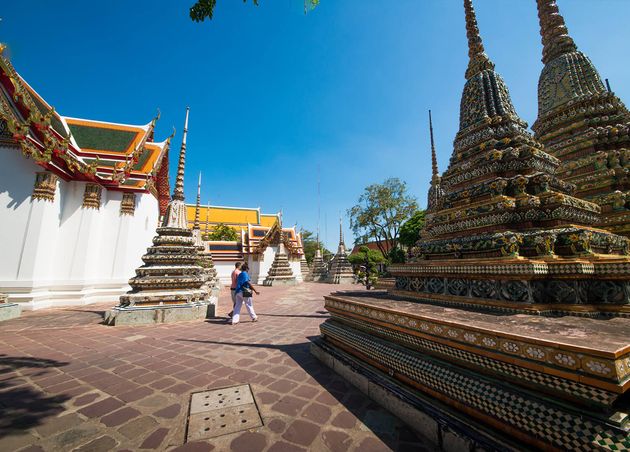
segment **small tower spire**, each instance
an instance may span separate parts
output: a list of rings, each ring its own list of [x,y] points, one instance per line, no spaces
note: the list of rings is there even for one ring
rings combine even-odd
[[[432,122],[432,117],[431,110],[429,110],[429,116],[430,138],[431,147],[432,165],[432,181],[438,176],[438,166],[436,153],[434,140],[434,136]]]
[[[200,202],[201,180],[201,171],[199,174],[198,185],[198,187],[196,203],[195,216],[193,229],[198,230],[200,230]]]
[[[188,129],[189,107],[186,107],[185,126],[184,124],[183,134],[177,173],[175,189],[173,195],[173,200],[185,201],[184,192],[184,176],[185,168],[186,146],[187,133]]]
[[[465,17],[469,51],[469,63],[465,75],[467,81],[485,69],[494,70],[494,64],[489,58],[485,51],[480,35],[474,8],[472,4],[472,0],[464,0]]]
[[[560,13],[556,0],[537,0],[538,12],[543,48],[543,53],[542,62],[546,64],[558,56],[567,53],[576,51],[577,47],[569,34],[563,17]]]
[[[340,215],[340,244],[343,244],[344,242],[343,235],[342,222],[342,218]]]

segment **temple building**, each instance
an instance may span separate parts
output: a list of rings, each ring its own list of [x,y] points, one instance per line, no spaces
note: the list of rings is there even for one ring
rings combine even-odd
[[[275,259],[276,255],[280,250],[280,235],[282,240],[289,265],[297,283],[303,281],[300,260],[304,254],[301,234],[297,230],[296,226],[288,227],[280,226],[281,214],[262,214],[259,208],[250,208],[204,205],[200,206],[198,220],[196,216],[196,204],[187,204],[187,216],[189,228],[193,229],[198,222],[202,237],[213,232],[217,225],[225,225],[231,227],[236,232],[237,240],[223,241],[203,240],[210,253],[217,273],[217,277],[222,284],[227,284],[231,283],[230,276],[236,262],[247,262],[250,268],[250,276],[254,284],[263,284]]]
[[[170,138],[161,141],[155,140],[154,131],[157,117],[142,125],[132,125],[63,116],[50,106],[15,70],[3,52],[0,57],[0,221],[3,227],[0,244],[3,255],[0,261],[0,291],[8,296],[8,301],[29,309],[114,300],[129,289],[128,276],[140,263],[140,257],[151,241],[160,213],[160,201],[168,197],[168,154]]]
[[[630,237],[630,113],[620,99],[605,86],[600,75],[590,59],[579,50],[568,32],[555,0],[537,0],[543,48],[542,59],[544,66],[538,83],[538,117],[532,128],[536,137],[550,154],[561,160],[557,176],[577,187],[573,195],[599,204],[603,210],[599,226]]]
[[[527,131],[527,126],[516,113],[506,85],[485,53],[471,0],[464,0],[469,59],[460,110],[459,126],[448,168],[440,178],[441,197],[427,212],[426,228],[410,254],[411,262],[389,266],[396,283],[386,296],[368,293],[334,293],[325,297],[325,305],[332,317],[321,325],[322,338],[313,342],[312,353],[375,400],[383,404],[438,445],[457,450],[628,450],[630,355],[630,274],[629,239],[595,227],[602,209],[596,204],[571,196],[572,186],[554,175],[561,162]]]

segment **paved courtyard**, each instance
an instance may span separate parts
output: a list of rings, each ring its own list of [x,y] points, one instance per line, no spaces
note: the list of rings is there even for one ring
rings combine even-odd
[[[422,439],[327,368],[309,354],[309,340],[319,334],[318,326],[329,316],[323,307],[323,295],[342,286],[308,283],[290,288],[261,288],[262,295],[254,300],[260,322],[252,323],[246,313],[239,325],[230,326],[222,319],[156,326],[110,327],[101,324],[103,312],[112,305],[93,305],[23,313],[22,318],[0,323],[0,450],[47,451],[172,450],[185,451],[346,451],[427,450]],[[221,387],[250,383],[264,426],[215,438],[207,441],[184,443],[190,393]],[[228,312],[229,292],[223,289],[220,299],[219,315]]]

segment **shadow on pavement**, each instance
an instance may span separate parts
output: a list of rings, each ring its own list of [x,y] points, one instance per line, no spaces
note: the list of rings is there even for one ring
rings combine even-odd
[[[310,341],[298,344],[281,345],[262,343],[245,343],[222,341],[207,340],[179,339],[179,341],[232,346],[279,350],[287,354],[323,388],[329,393],[392,450],[396,450],[397,438],[405,438],[417,442],[416,436],[391,414],[371,400],[357,389],[322,363],[310,353],[310,344],[316,337],[306,337]]]
[[[42,424],[47,417],[54,416],[65,410],[62,404],[71,398],[65,395],[49,396],[29,385],[18,386],[23,383],[20,376],[14,372],[19,369],[21,373],[30,377],[37,377],[48,373],[45,369],[62,367],[69,363],[46,359],[23,357],[16,357],[0,354],[0,438],[18,432],[22,432]]]

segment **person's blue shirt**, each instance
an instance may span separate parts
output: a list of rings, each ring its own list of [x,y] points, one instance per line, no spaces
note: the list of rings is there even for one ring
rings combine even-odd
[[[250,282],[250,278],[247,272],[243,271],[238,275],[236,289],[235,293],[239,293],[243,291],[243,287],[249,287],[248,284]]]

